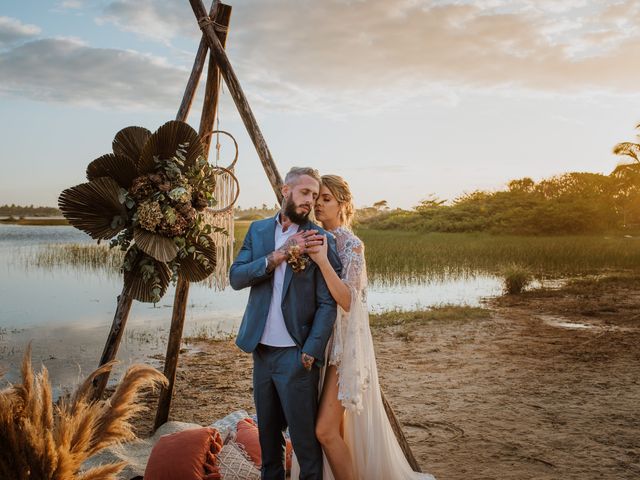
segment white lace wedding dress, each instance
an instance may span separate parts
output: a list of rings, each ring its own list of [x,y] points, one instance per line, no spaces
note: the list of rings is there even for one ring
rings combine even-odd
[[[412,471],[398,443],[388,419],[382,402],[372,338],[369,323],[366,294],[367,288],[367,277],[363,242],[347,227],[340,227],[332,232],[336,237],[338,253],[343,266],[342,279],[351,291],[351,306],[347,313],[339,306],[332,338],[327,349],[328,364],[336,366],[338,374],[338,397],[345,408],[344,425],[344,439],[350,451],[354,469],[354,477],[359,480],[435,480],[433,476]],[[335,480],[325,456],[323,480]],[[299,468],[294,456],[291,479],[298,480]],[[321,379],[325,378],[322,371]]]

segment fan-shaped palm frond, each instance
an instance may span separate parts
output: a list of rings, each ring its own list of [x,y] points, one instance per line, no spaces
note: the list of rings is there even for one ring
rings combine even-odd
[[[180,259],[180,272],[189,282],[196,282],[204,280],[210,276],[215,270],[217,260],[216,253],[216,247],[213,240],[210,236],[206,236],[205,242],[201,241],[197,243],[193,242],[191,247],[195,250],[185,257]]]
[[[136,167],[131,159],[124,156],[113,154],[106,154],[96,159],[89,164],[86,171],[87,179],[93,180],[99,177],[111,177],[117,182],[119,186],[125,189],[129,189],[133,181],[138,175]]]
[[[151,132],[145,128],[137,126],[130,126],[119,131],[115,136],[112,145],[113,152],[117,155],[123,156],[129,158],[137,167],[142,150],[145,144],[151,135]]]
[[[124,283],[130,295],[135,299],[142,302],[158,302],[163,295],[165,294],[171,278],[171,271],[166,263],[156,260],[136,247],[132,247],[127,254],[129,258],[129,265],[124,268]]]
[[[175,156],[181,145],[184,146],[184,169],[191,167],[195,164],[198,158],[204,154],[204,150],[200,139],[196,131],[186,123],[178,121],[170,121],[161,126],[147,141],[143,148],[138,166],[140,172],[145,173],[155,170],[156,164],[154,158],[165,159],[170,158]]]
[[[150,232],[142,228],[136,228],[134,231],[134,240],[137,246],[143,251],[155,259],[164,262],[168,262],[174,259],[178,252],[178,248],[173,240],[165,236]]]
[[[99,177],[91,181],[64,190],[60,195],[58,204],[64,215],[73,226],[87,233],[94,239],[110,239],[124,228],[127,217],[126,209],[120,201],[120,187],[116,181],[108,177]]]

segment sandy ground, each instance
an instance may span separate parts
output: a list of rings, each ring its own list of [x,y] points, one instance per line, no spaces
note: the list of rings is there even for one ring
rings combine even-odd
[[[441,480],[452,479],[640,479],[640,283],[622,281],[590,287],[536,292],[493,300],[486,305],[492,312],[491,318],[456,321],[434,321],[374,329],[381,383],[402,424],[421,467]],[[237,350],[232,341],[198,342],[199,351],[182,357],[171,414],[172,419],[206,424],[238,408],[253,411],[251,384],[251,357]],[[150,415],[139,420],[139,433],[144,436],[152,422]]]

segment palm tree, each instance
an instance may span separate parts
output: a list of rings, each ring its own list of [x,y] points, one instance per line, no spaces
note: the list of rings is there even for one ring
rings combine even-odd
[[[615,145],[613,149],[614,154],[630,157],[634,160],[629,163],[621,163],[609,174],[616,179],[617,189],[615,196],[623,217],[623,223],[625,227],[628,225],[628,214],[630,209],[640,197],[640,144],[629,142],[622,142]],[[640,123],[635,128],[640,130]]]

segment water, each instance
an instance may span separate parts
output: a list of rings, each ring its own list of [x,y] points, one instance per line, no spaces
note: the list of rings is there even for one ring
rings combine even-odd
[[[90,243],[95,242],[87,235],[69,226],[26,226],[0,225],[0,366],[8,370],[6,380],[17,380],[17,368],[27,343],[32,342],[34,365],[45,364],[59,388],[72,384],[96,367],[114,315],[116,299],[122,288],[121,276],[71,267],[42,268],[25,265],[25,261],[44,245],[66,243]],[[477,275],[465,278],[423,279],[419,281],[404,281],[402,285],[369,285],[368,299],[371,311],[420,308],[441,304],[478,305],[482,297],[497,295],[501,290],[501,281],[495,276]],[[166,346],[175,289],[171,286],[163,299],[156,305],[134,302],[118,357],[122,362],[121,371],[130,363],[147,360],[150,355],[163,354]],[[233,334],[241,319],[248,296],[248,290],[236,292],[229,288],[219,293],[201,284],[195,284],[191,286],[185,324],[185,336],[199,334]]]

